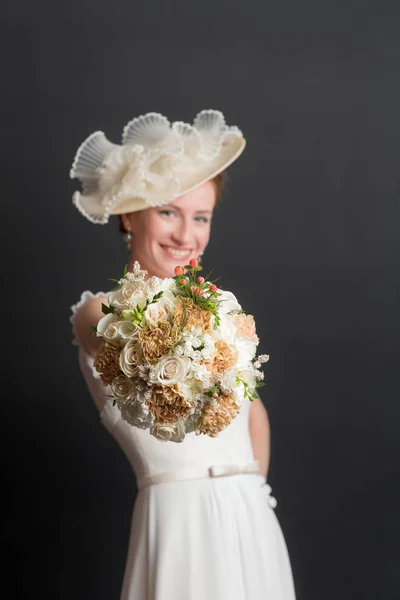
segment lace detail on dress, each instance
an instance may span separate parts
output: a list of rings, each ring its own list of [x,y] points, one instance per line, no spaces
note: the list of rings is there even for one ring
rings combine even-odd
[[[82,291],[82,293],[79,301],[75,304],[70,307],[72,313],[69,320],[72,326],[72,330],[73,334],[72,344],[76,346],[80,346],[78,339],[75,325],[76,315],[80,308],[89,300],[93,298],[96,298],[101,296],[106,295],[106,292],[100,291],[95,294],[88,290]]]

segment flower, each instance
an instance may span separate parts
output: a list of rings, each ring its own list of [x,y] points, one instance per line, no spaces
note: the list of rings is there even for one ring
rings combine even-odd
[[[191,362],[189,358],[185,357],[171,356],[173,357],[165,356],[155,365],[155,379],[162,385],[173,385],[183,380],[189,372]]]
[[[240,314],[236,316],[235,320],[237,328],[237,334],[247,337],[258,345],[259,339],[256,333],[256,330],[254,318],[252,315]]]
[[[222,373],[227,370],[231,369],[234,365],[237,359],[237,353],[236,349],[228,344],[222,340],[218,340],[215,345],[215,354],[210,366],[212,374],[215,375],[218,373]]]
[[[121,371],[119,367],[119,360],[120,350],[116,347],[106,342],[101,345],[95,357],[93,365],[97,372],[99,372],[101,380],[105,385],[109,385],[117,375],[121,374]]]
[[[152,325],[156,326],[158,322],[167,320],[168,316],[173,310],[173,303],[169,300],[168,296],[162,298],[153,304],[150,304],[144,313],[146,321]]]
[[[156,422],[151,429],[150,433],[160,441],[171,441],[179,443],[182,442],[185,436],[185,428],[183,423],[179,418],[175,425],[167,425]]]
[[[111,391],[115,398],[119,400],[124,400],[133,399],[135,391],[135,387],[131,379],[125,375],[121,374],[116,377],[110,384]]]
[[[188,398],[186,398],[176,385],[168,386],[159,386],[157,385],[152,388],[151,396],[147,402],[148,407],[155,417],[157,421],[164,425],[167,424],[175,424],[179,418],[186,419],[191,413],[193,408],[192,404]]]
[[[124,374],[128,377],[134,377],[137,373],[137,369],[138,365],[142,363],[142,358],[143,358],[141,346],[138,337],[134,337],[134,338],[128,341],[123,348],[120,354],[119,360],[119,364],[120,368]]]
[[[141,342],[144,359],[151,364],[158,362],[177,342],[177,333],[168,322],[161,322],[154,326],[147,326],[140,330],[138,336]]]
[[[219,400],[212,400],[205,406],[201,420],[196,431],[197,434],[205,434],[216,438],[222,430],[229,426],[232,420],[236,417],[240,410],[240,408],[233,394],[227,394],[219,397]]]
[[[174,311],[174,323],[178,328],[189,329],[192,327],[198,327],[203,331],[211,331],[213,323],[213,316],[211,312],[202,308],[194,303],[190,298],[181,297],[175,306]]]
[[[112,313],[109,313],[105,315],[98,321],[96,328],[96,332],[97,336],[102,337],[104,333],[107,329],[109,325],[118,321],[119,320],[119,316]]]

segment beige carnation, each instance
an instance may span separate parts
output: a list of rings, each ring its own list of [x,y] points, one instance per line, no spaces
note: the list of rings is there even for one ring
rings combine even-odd
[[[253,342],[258,343],[259,339],[256,333],[256,327],[253,315],[247,315],[243,313],[238,315],[237,315],[235,319],[235,323],[237,327],[238,333],[243,335],[247,337],[253,341]]]
[[[192,413],[192,404],[180,391],[176,385],[170,386],[157,386],[159,385],[153,387],[151,398],[147,402],[148,408],[154,415],[158,423],[163,425],[174,424],[181,418],[184,420]]]
[[[233,367],[236,362],[237,358],[237,350],[229,345],[223,340],[218,340],[215,345],[215,353],[212,361],[208,368],[214,376],[218,373],[222,373],[229,369]]]
[[[120,350],[114,346],[108,343],[103,343],[99,348],[93,364],[94,368],[99,372],[101,380],[105,385],[109,385],[115,377],[122,374],[119,365]]]
[[[204,407],[203,415],[197,430],[196,429],[196,434],[203,434],[215,437],[230,424],[240,411],[240,408],[236,402],[233,394],[229,394],[225,395],[221,395],[216,402],[211,401]]]
[[[174,322],[178,328],[185,327],[183,328],[189,330],[193,327],[199,327],[203,332],[212,331],[212,318],[213,316],[211,312],[198,306],[189,298],[182,297],[175,306],[174,317]]]
[[[159,361],[162,357],[166,355],[171,348],[177,343],[177,333],[168,322],[161,322],[156,326],[145,326],[139,333],[139,337],[142,347],[143,355],[146,361],[153,364]]]

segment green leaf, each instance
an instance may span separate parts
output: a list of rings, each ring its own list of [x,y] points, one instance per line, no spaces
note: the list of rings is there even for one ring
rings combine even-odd
[[[256,388],[263,387],[265,386],[265,383],[261,381],[257,381],[256,384]]]
[[[110,313],[114,314],[115,312],[115,311],[114,307],[110,306],[108,306],[105,304],[103,302],[101,306],[103,314],[105,314],[105,315]]]
[[[91,331],[91,334],[97,334],[97,327],[93,325],[90,325],[89,327]]]
[[[127,263],[124,267],[124,269],[123,274],[125,278],[126,273],[127,275],[128,269],[128,265]]]
[[[111,281],[115,281],[113,282],[119,283],[119,279],[111,278],[107,278]]]

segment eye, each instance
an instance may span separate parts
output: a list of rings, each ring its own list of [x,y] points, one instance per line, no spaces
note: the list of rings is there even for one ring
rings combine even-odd
[[[165,216],[169,217],[173,215],[174,213],[175,212],[169,209],[163,209],[159,211],[159,214],[165,215]]]
[[[209,219],[206,217],[202,216],[199,216],[195,217],[195,219],[198,223],[199,222],[209,223]]]

